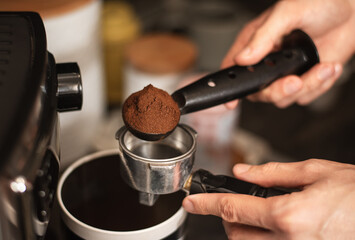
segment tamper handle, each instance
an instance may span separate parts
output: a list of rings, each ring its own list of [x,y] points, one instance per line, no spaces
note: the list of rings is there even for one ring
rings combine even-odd
[[[275,196],[287,194],[298,190],[295,189],[290,189],[266,188],[247,182],[231,177],[223,175],[214,175],[206,170],[200,169],[193,173],[191,181],[190,191],[189,189],[190,194],[203,193],[234,193],[252,195],[265,198]]]
[[[316,48],[311,38],[305,33],[300,30],[296,30],[289,35],[285,37],[281,50],[270,54],[257,64],[248,67],[235,65],[206,76],[193,83],[182,88],[174,92],[172,96],[179,106],[181,114],[184,114],[201,110],[215,106],[236,99],[242,98],[248,95],[256,92],[264,88],[281,77],[291,74],[301,75],[319,62],[318,53]]]

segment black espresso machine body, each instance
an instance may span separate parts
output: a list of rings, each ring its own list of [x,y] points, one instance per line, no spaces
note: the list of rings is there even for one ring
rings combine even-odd
[[[70,63],[56,64],[53,56],[47,50],[45,29],[42,21],[38,13],[28,12],[0,12],[0,239],[13,240],[43,239],[49,222],[51,206],[54,198],[57,185],[59,168],[59,137],[58,111],[80,110],[82,105],[82,89],[80,71],[76,63]]]

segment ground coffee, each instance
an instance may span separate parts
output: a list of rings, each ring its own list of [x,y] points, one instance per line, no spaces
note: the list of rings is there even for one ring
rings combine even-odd
[[[123,108],[123,117],[125,124],[141,132],[151,134],[164,134],[174,129],[177,125],[180,119],[180,111],[178,105],[166,91],[156,88],[150,84],[143,89],[129,96],[124,103]]]

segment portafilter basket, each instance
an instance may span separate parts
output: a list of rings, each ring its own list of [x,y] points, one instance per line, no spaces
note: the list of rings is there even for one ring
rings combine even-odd
[[[167,137],[159,141],[146,141],[136,137],[124,126],[117,131],[116,138],[118,140],[121,158],[121,176],[128,185],[140,192],[140,202],[146,205],[153,205],[158,195],[172,193],[182,189],[185,183],[190,176],[194,162],[194,156],[196,149],[196,141],[197,133],[190,127],[180,123],[173,132]]]

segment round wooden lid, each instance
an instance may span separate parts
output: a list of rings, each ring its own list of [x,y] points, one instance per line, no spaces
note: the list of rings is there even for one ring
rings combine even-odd
[[[95,0],[30,0],[32,1],[24,0],[17,0],[15,1],[5,1],[0,4],[0,11],[34,11],[39,13],[43,17],[50,17],[58,15],[72,11]]]
[[[181,72],[193,67],[197,57],[197,50],[195,45],[187,38],[182,36],[171,34],[161,34],[149,34],[141,37],[127,46],[126,53],[126,59],[136,68],[144,72],[158,74],[176,73]]]

